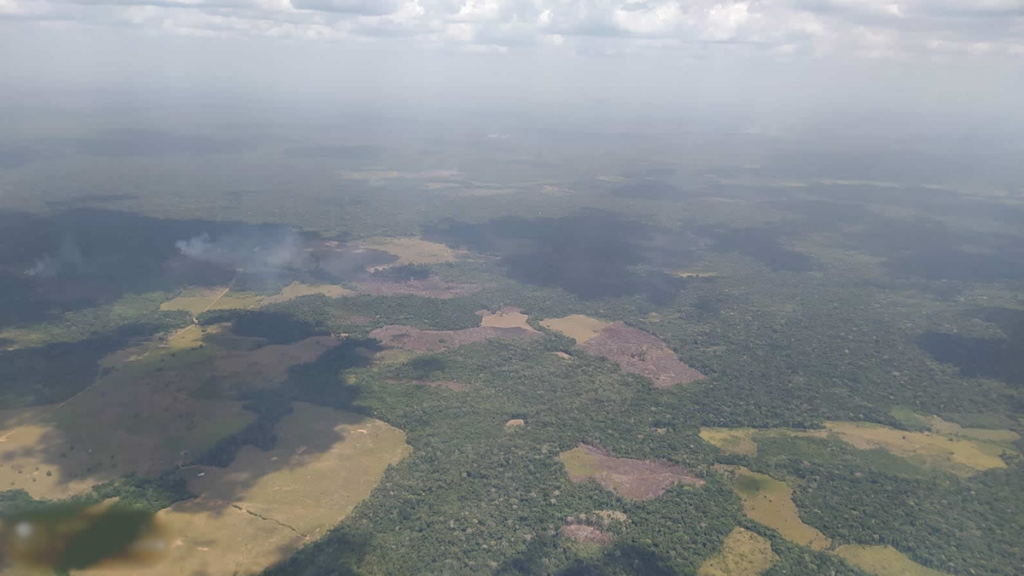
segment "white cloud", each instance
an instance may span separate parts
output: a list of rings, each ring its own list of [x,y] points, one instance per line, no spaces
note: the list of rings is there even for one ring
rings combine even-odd
[[[600,55],[693,49],[694,45],[712,50],[735,50],[722,44],[744,45],[748,51],[792,57],[912,58],[931,54],[956,55],[966,58],[1019,57],[1024,40],[1024,0],[411,0],[0,0],[0,17],[19,26],[41,25],[45,21],[142,28],[154,33],[226,36],[236,35],[340,41],[404,37],[428,47],[468,45]]]

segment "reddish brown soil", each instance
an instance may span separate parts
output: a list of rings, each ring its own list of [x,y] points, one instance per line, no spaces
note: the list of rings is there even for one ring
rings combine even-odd
[[[612,534],[584,524],[571,524],[562,527],[562,534],[567,537],[580,542],[599,544],[608,544],[615,538]]]
[[[452,331],[436,331],[422,330],[400,325],[390,325],[370,331],[370,337],[377,339],[386,347],[399,348],[420,352],[437,352],[492,338],[517,339],[526,339],[540,337],[539,333],[520,328],[478,327]]]
[[[411,280],[403,282],[394,282],[374,279],[353,283],[357,290],[377,296],[411,295],[432,298],[447,299],[470,294],[480,291],[484,286],[478,284],[461,284],[448,282],[436,277],[431,277],[424,280]]]
[[[652,380],[656,388],[666,388],[678,384],[684,384],[703,378],[702,374],[680,361],[674,352],[661,340],[653,335],[638,329],[627,326],[620,322],[615,322],[602,330],[599,334],[583,343],[579,348],[593,355],[606,357],[618,363],[625,371],[648,377]]]
[[[437,387],[442,387],[457,391],[465,390],[469,387],[463,383],[455,381],[437,381],[415,380],[407,380],[389,379],[385,382],[392,384],[402,384],[426,386]]]
[[[639,460],[613,457],[604,450],[581,444],[580,448],[584,449],[588,456],[590,467],[597,470],[596,473],[577,476],[569,475],[572,481],[579,483],[593,477],[598,483],[625,498],[640,500],[652,499],[663,494],[668,488],[678,483],[702,486],[705,481],[692,475],[685,467],[661,460],[655,461]]]

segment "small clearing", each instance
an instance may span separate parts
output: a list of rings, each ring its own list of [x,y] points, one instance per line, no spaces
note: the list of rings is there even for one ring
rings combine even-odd
[[[443,244],[428,241],[415,237],[401,237],[397,238],[371,238],[360,243],[361,247],[387,252],[397,257],[397,261],[369,268],[370,272],[396,266],[400,266],[408,264],[436,264],[455,261],[464,255],[466,251],[454,250]]]
[[[714,272],[706,272],[686,270],[680,270],[669,272],[674,276],[682,278],[709,278],[718,276],[718,274]]]
[[[949,576],[945,573],[925,567],[915,562],[891,546],[842,545],[833,552],[866,572],[879,576]]]
[[[476,313],[482,316],[481,325],[485,327],[510,328],[521,328],[533,332],[537,331],[527,323],[528,316],[522,313],[519,308],[509,307],[504,307],[494,314],[487,310],[481,310]]]
[[[466,284],[449,282],[435,276],[420,280],[415,279],[399,282],[374,278],[352,283],[358,292],[367,293],[376,296],[390,296],[409,295],[429,298],[448,299],[472,294],[481,290],[485,286],[478,284]]]
[[[511,419],[505,423],[505,429],[512,429],[520,427],[525,426],[525,420],[521,419]]]
[[[310,285],[295,281],[283,288],[280,293],[273,296],[265,297],[260,299],[257,306],[261,306],[288,301],[303,296],[321,294],[330,298],[338,298],[355,294],[355,292],[339,285],[329,284],[322,284]]]
[[[755,473],[745,468],[734,467],[733,488],[741,498],[745,512],[749,518],[777,530],[787,539],[797,544],[820,550],[827,548],[831,543],[830,539],[816,529],[803,523],[799,516],[797,508],[792,499],[792,490],[784,483],[763,474]]]
[[[697,573],[698,576],[759,576],[772,567],[779,559],[773,551],[769,540],[755,533],[743,528],[737,527],[727,536],[718,552],[703,563]]]
[[[650,333],[616,322],[606,327],[596,336],[587,340],[580,348],[591,355],[604,356],[618,363],[623,370],[650,378],[656,388],[667,388],[677,384],[686,384],[705,377],[702,374],[679,360],[678,356],[660,339]]]
[[[562,527],[561,531],[563,536],[582,543],[594,544],[601,545],[608,544],[613,541],[614,535],[589,525],[583,524],[570,524]]]
[[[200,497],[179,503],[159,513],[178,539],[169,559],[158,566],[134,572],[140,576],[167,576],[181,574],[256,574],[325,534],[372,492],[388,466],[397,463],[411,452],[403,432],[382,422],[328,408],[296,402],[294,412],[283,419],[277,427],[278,442],[270,452],[248,446],[242,448],[229,468],[189,467],[189,489]]]
[[[573,482],[580,483],[592,478],[605,488],[613,491],[625,498],[636,500],[648,500],[661,495],[670,487],[679,483],[701,486],[705,481],[694,476],[684,467],[664,461],[648,461],[614,457],[602,450],[581,443],[577,448],[564,452],[559,456]]]
[[[546,328],[560,332],[574,339],[578,345],[583,343],[599,334],[602,330],[611,324],[588,316],[576,314],[560,318],[554,318],[541,321],[540,324]]]
[[[468,386],[462,382],[443,380],[439,381],[417,380],[409,380],[389,379],[385,381],[390,384],[399,384],[445,388],[456,391],[466,390]]]
[[[228,288],[227,286],[217,286],[215,287],[191,287],[184,290],[174,298],[165,302],[160,305],[160,310],[168,311],[177,310],[189,311],[192,315],[196,315],[208,309],[217,302],[220,297],[224,295]]]
[[[830,433],[826,430],[801,430],[777,428],[773,429],[733,428],[705,428],[700,429],[700,437],[727,453],[754,456],[757,452],[757,445],[754,438],[755,434],[761,436],[765,435],[791,437],[827,438]]]
[[[1013,443],[1020,440],[1021,436],[1012,430],[1002,429],[972,428],[963,427],[959,424],[947,421],[936,415],[932,415],[923,419],[927,426],[934,432],[943,436],[956,437],[961,437],[988,442],[1003,443]]]
[[[438,352],[477,342],[484,341],[491,338],[514,339],[527,339],[539,337],[539,333],[517,328],[478,327],[451,331],[437,331],[423,330],[401,325],[388,325],[370,332],[369,336],[378,340],[386,347],[403,349],[419,352]]]
[[[566,360],[572,360],[572,356],[564,352],[558,351],[554,352],[552,352],[552,354]]]

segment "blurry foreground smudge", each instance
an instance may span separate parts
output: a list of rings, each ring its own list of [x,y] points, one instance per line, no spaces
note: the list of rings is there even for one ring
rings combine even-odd
[[[0,520],[0,553],[3,563],[39,569],[53,569],[59,573],[74,569],[129,567],[151,565],[163,560],[171,546],[169,531],[149,512],[111,502],[93,505],[75,504],[55,504],[3,516]]]

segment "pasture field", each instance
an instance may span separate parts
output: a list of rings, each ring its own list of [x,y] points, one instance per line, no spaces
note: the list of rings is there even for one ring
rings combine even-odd
[[[397,463],[411,452],[403,432],[382,422],[328,408],[296,402],[293,413],[282,419],[276,429],[279,438],[273,450],[265,451],[246,445],[228,468],[188,467],[189,488],[199,498],[180,502],[159,513],[177,538],[169,559],[157,566],[136,571],[139,576],[158,576],[182,574],[254,574],[294,553],[297,549],[323,536],[373,491],[387,467]]]
[[[261,298],[255,307],[288,301],[299,297],[317,294],[321,294],[330,298],[338,298],[355,294],[355,292],[337,284],[319,284],[311,285],[296,281],[285,287],[276,295]]]
[[[697,572],[697,576],[759,576],[772,567],[778,560],[778,556],[773,552],[769,540],[744,528],[737,527],[727,536],[718,552],[703,563]]]
[[[582,344],[588,340],[596,336],[611,323],[600,320],[584,315],[575,314],[560,318],[552,318],[546,319],[540,322],[541,325],[549,329],[557,331],[576,340],[577,345]]]
[[[1009,430],[994,430],[975,428],[963,428],[956,424],[947,422],[936,416],[922,419],[933,431],[909,432],[871,423],[828,421],[825,429],[815,430],[732,428],[702,428],[700,434],[702,439],[716,446],[724,452],[752,456],[756,455],[758,439],[773,438],[809,438],[836,439],[860,450],[883,449],[917,466],[942,470],[964,476],[969,476],[988,469],[1007,468],[1002,454],[1017,454],[1013,444],[1020,436]]]
[[[1004,447],[996,443],[974,440],[928,432],[907,432],[875,424],[852,422],[826,422],[827,429],[838,434],[842,440],[860,449],[866,450],[882,448],[922,466],[940,469],[960,475],[969,476],[988,469],[1008,467],[1006,463],[1000,456],[1004,453],[1016,452],[1013,448]]]
[[[369,268],[370,272],[391,267],[409,264],[437,264],[455,261],[465,255],[465,251],[455,250],[443,244],[432,242],[415,237],[400,237],[396,238],[379,237],[361,241],[360,247],[388,252],[399,258],[395,262]]]
[[[792,499],[792,491],[787,485],[766,475],[752,472],[744,467],[735,468],[735,474],[732,485],[741,498],[745,513],[752,519],[777,530],[787,539],[797,544],[808,546],[817,550],[825,549],[830,545],[830,539],[815,528],[804,524]]]
[[[190,312],[194,316],[208,309],[218,301],[228,290],[228,286],[216,286],[214,287],[191,287],[181,291],[176,297],[161,304],[159,310],[182,310]]]
[[[945,573],[922,566],[890,546],[843,545],[837,548],[834,553],[866,572],[879,576],[949,576]]]

